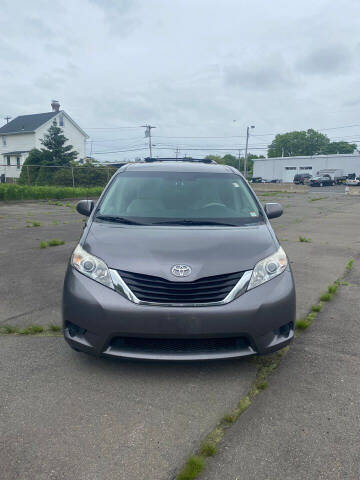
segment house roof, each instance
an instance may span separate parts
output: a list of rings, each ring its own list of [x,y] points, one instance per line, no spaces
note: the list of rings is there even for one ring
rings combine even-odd
[[[35,114],[18,116],[14,119],[0,128],[0,135],[4,134],[33,132],[39,127],[45,123],[53,117],[57,115],[58,112],[47,112],[45,113]]]
[[[24,153],[27,153],[31,150],[24,150],[22,151],[16,151],[6,152],[2,153],[3,156],[16,155]]]

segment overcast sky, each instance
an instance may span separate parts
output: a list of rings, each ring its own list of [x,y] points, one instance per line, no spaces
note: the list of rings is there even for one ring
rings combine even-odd
[[[250,140],[250,151],[261,154],[274,137],[268,134],[298,129],[323,129],[351,125],[359,126],[323,131],[333,139],[360,140],[360,28],[360,0],[246,0],[99,0],[53,1],[3,0],[1,4],[0,27],[0,107],[1,125],[5,115],[13,116],[50,111],[51,98],[59,100],[62,108],[88,133],[93,142],[92,153],[100,160],[129,159],[147,154],[146,150],[107,154],[99,153],[145,147],[143,123],[149,123],[157,127],[153,131],[156,156],[173,155],[177,145],[188,155],[199,156],[212,152],[226,153],[223,149],[243,149],[246,126],[253,123],[256,127]]]

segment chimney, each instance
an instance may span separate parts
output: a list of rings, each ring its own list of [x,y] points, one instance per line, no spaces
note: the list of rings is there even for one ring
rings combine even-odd
[[[58,113],[60,109],[60,103],[56,100],[52,100],[51,104],[52,110],[53,111]]]

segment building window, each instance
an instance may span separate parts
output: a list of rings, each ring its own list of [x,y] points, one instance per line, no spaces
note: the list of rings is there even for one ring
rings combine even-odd
[[[285,167],[286,170],[296,170],[296,167]]]
[[[59,117],[59,126],[64,126],[64,119],[62,113]]]
[[[20,169],[20,157],[16,157],[16,165],[17,169]]]
[[[10,163],[10,156],[6,156],[7,163],[7,167],[8,166],[12,165]]]
[[[303,166],[305,167],[300,167],[300,170],[312,170],[312,166]]]
[[[6,138],[6,136],[2,136],[2,145],[5,146],[7,145]]]

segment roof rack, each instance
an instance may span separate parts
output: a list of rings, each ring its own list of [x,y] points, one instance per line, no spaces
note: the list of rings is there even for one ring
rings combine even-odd
[[[203,163],[212,164],[216,164],[217,162],[211,159],[204,158],[200,159],[190,158],[191,157],[177,158],[155,158],[148,157],[144,158],[145,163],[146,162],[164,162],[162,161],[185,162]]]

